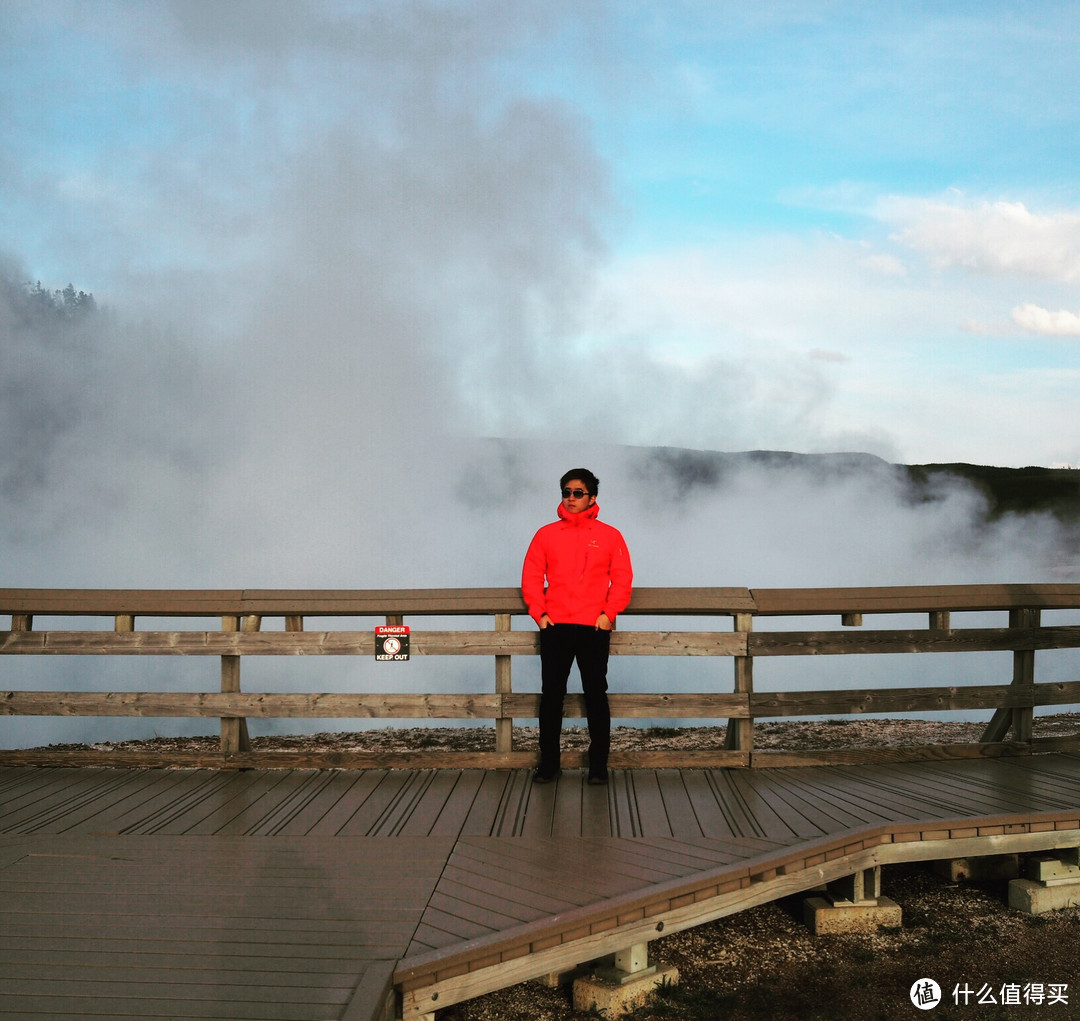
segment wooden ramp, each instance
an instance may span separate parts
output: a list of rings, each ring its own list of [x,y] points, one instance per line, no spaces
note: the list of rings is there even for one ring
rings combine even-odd
[[[1008,758],[789,769],[614,771],[609,788],[588,787],[575,769],[550,786],[533,786],[526,770],[248,771],[0,768],[0,1018],[240,1018],[380,1021],[397,1013],[418,1018],[459,1000],[579,963],[882,863],[1074,846],[1080,843],[1080,756],[1056,754]]]

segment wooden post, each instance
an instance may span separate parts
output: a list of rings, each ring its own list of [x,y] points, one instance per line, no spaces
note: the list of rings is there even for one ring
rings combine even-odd
[[[285,632],[303,632],[304,628],[304,620],[303,616],[297,615],[287,615],[285,618]]]
[[[929,616],[929,628],[932,630],[951,632],[950,611],[930,611]]]
[[[512,693],[511,655],[495,655],[495,690],[498,695]],[[499,716],[495,722],[495,751],[500,752],[509,752],[513,750],[513,718]],[[498,612],[495,616],[495,632],[506,632],[511,630],[511,614]]]
[[[983,744],[1004,741],[1012,730],[1014,741],[1028,743],[1032,740],[1033,705],[1012,708],[998,708],[979,739]],[[1026,686],[1034,684],[1034,668],[1035,652],[1033,648],[1015,649],[1013,655],[1013,685]],[[1041,612],[1038,608],[1016,608],[1009,611],[1009,627],[1015,629],[1033,629],[1040,626]]]
[[[881,887],[881,866],[874,866],[867,869],[858,871],[850,875],[842,877],[827,884],[830,895],[835,899],[857,903],[876,900],[882,896]]]
[[[725,749],[752,752],[753,740],[753,718],[728,720],[725,738]],[[753,658],[749,654],[734,657],[734,694],[749,694],[753,692]],[[753,625],[753,615],[749,613],[735,613],[734,618],[734,630],[738,633],[751,633]]]
[[[14,632],[25,632],[32,631],[33,627],[33,615],[26,613],[13,613],[11,617],[11,630]]]
[[[119,614],[115,616],[114,627],[115,631],[120,632],[133,632],[135,619],[134,615],[130,614]]]
[[[220,721],[221,734],[220,743],[221,751],[226,753],[251,750],[246,719],[238,717],[222,717]],[[237,655],[221,656],[221,692],[226,693],[237,693],[241,692],[240,663],[241,657]],[[241,630],[241,619],[236,616],[224,616],[222,620],[222,632],[236,632]],[[259,627],[260,617],[244,617],[243,622],[243,631],[257,631]]]
[[[1034,684],[1035,650],[1032,648],[1014,651],[1013,685],[1030,686]],[[1028,744],[1032,740],[1033,722],[1033,705],[1012,708],[1012,727],[1014,740]],[[1041,621],[1041,611],[1035,607],[1010,611],[1010,627],[1039,628]]]

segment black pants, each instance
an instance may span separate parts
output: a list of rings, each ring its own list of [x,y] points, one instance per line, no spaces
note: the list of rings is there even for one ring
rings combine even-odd
[[[560,742],[564,699],[570,670],[576,658],[581,678],[590,738],[589,757],[590,769],[606,768],[610,744],[610,712],[607,697],[607,669],[611,632],[590,625],[556,624],[540,630],[542,685],[539,715],[540,770],[545,773],[552,773],[560,767]]]

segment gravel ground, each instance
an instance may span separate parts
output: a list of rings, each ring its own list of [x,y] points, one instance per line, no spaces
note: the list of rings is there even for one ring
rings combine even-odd
[[[847,717],[833,720],[759,722],[754,725],[754,747],[808,750],[838,748],[897,747],[939,743],[978,742],[984,723]],[[494,750],[494,728],[445,726],[432,728],[382,728],[360,731],[288,736],[253,736],[252,743],[255,748],[341,751]],[[619,750],[694,750],[723,746],[725,727],[638,727],[618,726],[612,728],[612,748]],[[161,751],[174,750],[217,749],[219,737],[161,737],[146,741],[99,742],[88,747],[115,750],[150,748]],[[1080,729],[1080,713],[1038,717],[1035,722],[1035,737],[1075,735]],[[589,742],[585,727],[568,727],[563,730],[565,750],[585,750]],[[536,728],[514,727],[515,748],[527,749],[537,747]],[[249,721],[254,730],[259,721]]]
[[[927,866],[901,865],[883,868],[883,891],[902,906],[903,925],[871,935],[813,936],[801,920],[802,896],[754,908],[722,920],[654,941],[650,948],[653,962],[678,965],[681,984],[632,1015],[634,1021],[686,1021],[787,1019],[910,1019],[925,1015],[910,1002],[911,987],[921,979],[934,979],[942,991],[941,1005],[924,1016],[973,1019],[1080,1019],[1080,909],[1069,909],[1033,917],[1007,908],[1007,884],[951,883]],[[574,1011],[568,988],[552,989],[531,981],[438,1012],[436,1021],[584,1021],[597,1015]],[[1061,987],[1066,1002],[1049,1003],[1053,987]],[[1042,988],[1043,1003],[1033,1002]]]

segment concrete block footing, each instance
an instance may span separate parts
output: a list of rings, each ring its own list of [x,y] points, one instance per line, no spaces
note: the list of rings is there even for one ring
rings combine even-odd
[[[899,904],[887,897],[881,896],[872,900],[857,902],[843,902],[824,897],[811,897],[804,901],[804,922],[815,935],[853,933],[874,933],[881,927],[897,927],[901,925],[902,911]]]
[[[1062,854],[1041,856],[1031,859],[1028,864],[1028,878],[1016,879],[1009,883],[1009,907],[1031,914],[1040,914],[1048,911],[1080,906],[1080,865],[1076,864],[1077,855],[1074,849],[1066,849]]]
[[[1055,885],[1047,885],[1037,880],[1017,879],[1009,882],[1008,903],[1011,908],[1035,915],[1054,910],[1080,906],[1080,882]]]
[[[990,882],[1011,880],[1019,877],[1019,857],[1016,853],[940,860],[936,862],[934,867],[937,874],[952,882]]]
[[[650,967],[644,971],[620,976],[618,981],[611,981],[598,974],[577,978],[573,984],[573,1006],[576,1011],[587,1012],[592,1011],[601,1012],[605,1017],[614,1018],[644,1005],[655,989],[665,984],[676,984],[679,979],[677,966],[666,966]]]

